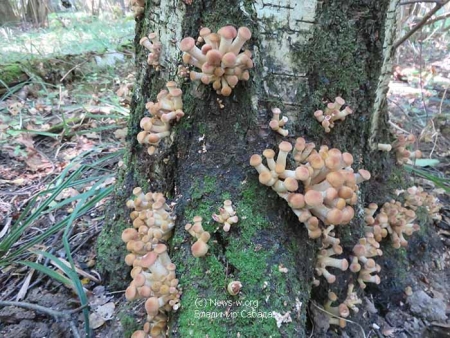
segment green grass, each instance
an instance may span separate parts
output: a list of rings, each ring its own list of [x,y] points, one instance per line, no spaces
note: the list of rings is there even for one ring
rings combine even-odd
[[[76,225],[76,219],[91,212],[103,200],[113,191],[113,186],[103,186],[106,180],[114,176],[114,172],[104,167],[113,159],[117,159],[122,156],[124,152],[120,151],[102,156],[97,161],[92,161],[92,157],[96,156],[96,151],[88,151],[74,160],[50,183],[46,189],[37,194],[20,214],[19,218],[15,220],[10,230],[0,241],[0,269],[22,264],[47,275],[51,278],[73,288],[76,292],[83,310],[86,332],[90,332],[88,302],[87,297],[75,268],[75,264],[72,257],[69,239],[72,230]],[[62,232],[62,244],[67,259],[70,263],[70,267],[63,264],[59,259],[48,252],[38,250],[36,248],[49,247],[55,235]],[[53,261],[64,272],[65,276],[59,274],[49,267],[27,260],[33,255],[41,255]],[[57,197],[63,190],[69,188],[74,188],[80,190],[81,194],[59,201]],[[61,220],[55,222],[48,222],[48,214],[66,214]],[[70,214],[64,209],[71,204],[75,204],[74,209]],[[31,229],[41,223],[39,232]],[[100,147],[95,149],[100,153]],[[92,186],[84,191],[86,186]],[[49,224],[43,227],[42,224]]]
[[[83,13],[60,13],[49,15],[49,27],[37,30],[32,30],[25,32],[9,29],[1,29],[2,37],[0,41],[0,64],[18,62],[31,59],[61,55],[76,54],[80,54],[88,51],[101,52],[108,50],[114,50],[119,45],[133,38],[135,22],[127,17],[118,19],[104,18],[93,18],[91,15]]]

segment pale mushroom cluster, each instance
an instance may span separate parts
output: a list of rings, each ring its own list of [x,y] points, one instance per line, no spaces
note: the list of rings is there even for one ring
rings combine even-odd
[[[394,248],[406,247],[408,243],[404,236],[410,236],[414,232],[419,230],[419,225],[414,223],[416,216],[415,212],[413,210],[405,208],[400,202],[392,200],[383,205],[376,217],[372,217],[377,209],[375,204],[371,204],[368,208],[374,211],[372,215],[368,214],[368,209],[366,212],[366,222],[367,224],[366,231],[373,234],[374,239],[379,243],[385,236],[389,235],[391,241]]]
[[[352,262],[350,266],[350,270],[355,273],[359,272],[357,280],[361,289],[367,288],[365,283],[372,283],[379,284],[381,281],[379,275],[372,275],[373,273],[377,273],[381,271],[381,267],[375,261],[372,257],[377,257],[382,255],[382,251],[379,249],[380,245],[374,238],[372,233],[367,233],[365,238],[361,238],[358,244],[355,245],[353,249],[353,255]]]
[[[320,110],[314,111],[314,116],[318,122],[320,122],[326,133],[329,133],[334,126],[334,123],[339,120],[345,120],[346,116],[353,113],[352,109],[348,106],[341,110],[345,103],[344,99],[340,97],[336,97],[335,102],[331,102],[327,104],[327,106],[324,111]]]
[[[251,37],[251,31],[246,27],[241,27],[237,30],[232,26],[224,26],[214,33],[208,28],[204,27],[200,31],[197,42],[203,46],[197,47],[196,41],[191,37],[187,37],[182,40],[180,44],[180,49],[184,52],[183,57],[183,62],[199,69],[200,71],[190,71],[190,78],[193,82],[199,80],[206,85],[212,84],[213,88],[219,95],[230,96],[233,89],[239,81],[248,81],[250,76],[249,69],[253,68],[252,53],[248,50],[241,52],[243,46]]]
[[[346,328],[346,323],[345,318],[350,317],[350,310],[356,313],[360,311],[356,305],[362,304],[362,300],[358,297],[356,292],[354,292],[354,284],[350,283],[348,286],[347,296],[343,303],[341,303],[337,306],[332,306],[332,304],[338,301],[337,295],[333,292],[329,292],[327,301],[324,304],[324,311],[326,309],[329,320],[329,325],[334,325],[339,326],[342,328]]]
[[[327,281],[330,285],[336,281],[336,276],[331,273],[326,269],[331,267],[339,269],[342,271],[346,271],[349,266],[347,259],[338,259],[331,256],[340,255],[343,253],[343,249],[340,245],[340,240],[335,237],[334,231],[334,225],[330,225],[323,231],[322,238],[322,248],[319,252],[317,256],[316,267],[315,269],[318,276],[323,276]],[[317,281],[315,286],[319,285],[319,281]]]
[[[331,317],[329,314],[329,325],[337,325],[343,328],[346,326],[346,321],[341,318],[346,318],[350,315],[350,311],[348,307],[345,303],[342,303],[337,306],[332,306],[332,304],[338,300],[337,295],[333,292],[328,292],[328,300],[324,303],[324,308],[328,313],[332,315]]]
[[[160,69],[160,61],[161,51],[162,45],[158,38],[157,34],[153,32],[148,35],[148,37],[144,37],[140,39],[140,44],[148,50],[151,52],[148,54],[147,63],[153,67],[157,71],[161,70]]]
[[[288,118],[285,116],[281,117],[281,110],[278,108],[272,108],[272,111],[273,115],[271,120],[269,124],[270,128],[274,131],[285,137],[288,136],[289,132],[288,130],[284,129],[283,128],[288,121]]]
[[[360,169],[356,174],[351,167],[353,163],[353,157],[350,153],[344,152],[334,148],[330,149],[323,145],[317,153],[314,143],[308,143],[302,138],[297,138],[294,148],[290,142],[280,142],[278,155],[271,149],[267,149],[263,152],[267,165],[263,164],[263,158],[257,154],[251,156],[250,163],[259,173],[259,182],[274,189],[279,196],[286,200],[300,221],[306,225],[310,238],[319,238],[322,233],[319,223],[319,219],[326,225],[348,224],[354,216],[354,210],[351,206],[357,203],[358,184],[369,179],[371,174],[366,170]],[[290,153],[298,166],[291,170],[286,168],[288,157]],[[303,193],[298,192],[300,182],[303,186]]]
[[[198,240],[191,246],[191,251],[193,256],[197,258],[203,257],[207,254],[209,247],[207,243],[210,239],[210,233],[204,230],[202,226],[202,216],[195,216],[193,219],[193,224],[189,223],[185,225],[185,230],[189,232],[191,236],[192,236]]]
[[[168,247],[161,241],[167,241],[171,236],[175,218],[171,212],[171,208],[167,205],[166,200],[161,193],[143,193],[142,189],[138,187],[133,190],[135,198],[127,202],[127,207],[133,210],[130,215],[134,227],[125,229],[122,234],[122,240],[126,243],[127,249],[130,253],[125,257],[125,261],[128,266],[132,266],[131,275],[133,279],[125,293],[126,300],[146,299],[145,304],[147,315],[147,320],[142,330],[135,331],[131,338],[153,338],[166,337],[168,312],[178,309],[181,292],[178,288],[178,281],[175,274],[175,267],[168,254]]]
[[[213,220],[221,224],[223,224],[223,230],[227,233],[230,229],[231,225],[237,223],[239,219],[237,215],[236,216],[236,212],[233,208],[232,203],[230,200],[225,200],[222,208],[219,209],[219,214],[213,214],[212,216]]]
[[[392,145],[392,147],[395,151],[398,164],[412,164],[414,160],[422,157],[422,152],[419,150],[407,150],[412,147],[416,141],[416,137],[412,134],[406,135],[397,134],[397,139]]]
[[[422,187],[413,186],[409,188],[405,191],[397,191],[398,194],[404,193],[405,202],[404,205],[414,210],[421,206],[425,207],[428,213],[433,220],[440,221],[443,219],[439,212],[443,206],[437,197],[424,191]]]
[[[151,156],[156,152],[156,147],[162,139],[170,135],[171,123],[173,121],[179,121],[184,115],[182,97],[182,90],[178,88],[176,82],[170,81],[166,84],[167,90],[163,90],[158,94],[156,103],[152,102],[148,102],[146,106],[151,116],[142,118],[140,122],[140,127],[144,130],[138,133],[137,137],[138,143],[149,145],[148,152]]]

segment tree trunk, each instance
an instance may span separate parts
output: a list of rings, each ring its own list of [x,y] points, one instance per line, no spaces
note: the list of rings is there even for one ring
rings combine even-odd
[[[47,4],[49,0],[28,0],[25,15],[26,21],[32,23],[36,27],[43,27],[47,26],[48,22],[47,23],[48,8]]]
[[[18,18],[14,12],[11,4],[9,0],[5,0],[1,6],[0,7],[0,26],[2,25],[9,24],[13,24],[17,22]]]
[[[267,127],[271,117],[270,108],[279,107],[289,118],[289,141],[301,136],[318,145],[325,145],[352,153],[355,160],[354,167],[370,169],[373,179],[361,187],[359,210],[365,205],[368,190],[371,196],[366,202],[377,202],[383,199],[384,188],[381,184],[389,174],[390,158],[386,153],[372,152],[370,142],[389,141],[386,125],[385,88],[380,89],[376,118],[372,115],[377,89],[388,74],[380,74],[382,66],[389,63],[389,57],[383,58],[383,47],[389,0],[265,1],[194,0],[189,6],[182,2],[147,0],[145,14],[137,23],[135,42],[138,72],[129,131],[129,152],[124,160],[125,166],[120,172],[115,197],[98,245],[98,254],[101,268],[111,288],[124,288],[130,281],[124,265],[125,246],[120,239],[120,234],[130,223],[125,203],[134,187],[139,186],[145,191],[163,192],[176,203],[176,230],[170,243],[172,260],[177,266],[177,275],[183,290],[180,309],[171,316],[170,331],[172,336],[219,337],[267,337],[271,336],[305,337],[307,322],[307,305],[311,296],[311,284],[319,241],[309,239],[306,229],[297,219],[285,202],[270,189],[259,184],[256,171],[249,165],[249,157],[268,148],[276,149],[282,138]],[[159,153],[151,156],[136,141],[140,119],[145,115],[145,102],[156,100],[156,95],[170,79],[182,82],[176,75],[181,54],[177,46],[184,36],[197,37],[200,27],[209,27],[213,32],[227,24],[249,27],[252,32],[251,46],[255,67],[247,83],[239,83],[230,97],[220,97],[208,86],[188,81],[182,84],[185,117],[173,128],[173,138],[158,145]],[[338,95],[346,100],[355,113],[326,134],[313,115],[314,110],[321,109]],[[190,254],[191,237],[183,228],[196,215],[203,216],[204,228],[212,233],[212,241],[207,258],[196,259]],[[231,199],[236,206],[240,220],[229,233],[213,232],[216,226],[210,216],[217,211],[225,199]],[[146,64],[147,51],[138,45],[139,39],[151,32],[157,32],[163,45],[161,72],[156,72]],[[245,305],[222,308],[215,301],[232,299],[225,290],[231,280],[238,280],[244,285],[238,299],[251,301]],[[356,218],[350,225],[337,229],[347,249],[353,246],[362,231]],[[274,318],[259,318],[258,314],[269,317],[274,311],[283,315],[290,311],[291,323],[283,323],[278,329]],[[227,318],[199,319],[200,311],[214,313],[235,313]],[[345,285],[346,277],[341,275],[336,285]],[[390,12],[394,11],[397,1],[392,1]],[[222,99],[224,108],[220,109],[217,99]],[[288,269],[287,273],[279,272],[282,265]],[[315,294],[327,291],[326,286]]]

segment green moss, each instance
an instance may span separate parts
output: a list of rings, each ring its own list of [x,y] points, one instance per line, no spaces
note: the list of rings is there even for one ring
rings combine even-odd
[[[10,64],[12,65],[1,66],[0,69],[0,80],[4,82],[6,84],[12,84],[16,82],[23,81],[22,77],[23,77],[24,73],[21,68],[22,67],[18,64]],[[0,85],[3,86],[1,83]]]
[[[210,219],[212,213],[217,211],[224,199],[230,199],[234,201],[239,220],[228,234],[220,230],[212,234],[209,253],[206,257],[198,259],[190,256],[189,247],[193,242],[192,238],[187,239],[183,234],[176,233],[172,245],[180,249],[175,252],[174,262],[183,257],[183,264],[177,268],[183,289],[180,311],[177,315],[178,332],[181,337],[203,337],[207,335],[213,337],[236,336],[238,332],[244,337],[264,336],[269,337],[294,336],[297,331],[294,325],[288,325],[281,332],[276,326],[276,322],[273,318],[255,318],[258,312],[270,317],[273,311],[285,314],[286,304],[293,307],[292,290],[296,290],[299,299],[309,292],[309,285],[300,285],[293,268],[286,274],[279,272],[279,265],[282,261],[286,266],[294,267],[296,263],[293,254],[276,254],[283,247],[277,242],[274,246],[265,239],[270,234],[262,235],[261,231],[269,231],[274,225],[267,217],[267,205],[263,202],[267,200],[267,189],[259,185],[256,179],[252,178],[240,186],[240,191],[222,193],[217,201],[217,182],[216,177],[207,177],[200,179],[196,179],[192,184],[191,200],[185,209],[185,217],[190,220],[195,214],[204,217],[203,227],[211,232],[217,227]],[[227,283],[238,279],[243,285],[242,293],[234,297],[226,292]],[[199,318],[202,316],[223,316],[216,318]],[[299,249],[291,247],[288,251]]]
[[[141,329],[141,325],[137,322],[135,317],[127,313],[130,307],[130,303],[126,303],[126,309],[120,311],[118,315],[121,325],[123,328],[124,333],[124,337],[131,337],[134,331],[139,330]]]

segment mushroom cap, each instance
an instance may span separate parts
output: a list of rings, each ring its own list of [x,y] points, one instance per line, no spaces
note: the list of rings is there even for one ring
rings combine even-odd
[[[145,331],[141,330],[139,330],[135,331],[132,335],[131,338],[145,338],[147,337],[147,333],[146,335]]]
[[[194,223],[201,222],[202,221],[202,217],[200,216],[194,216],[193,221]]]
[[[154,32],[150,32],[152,33],[149,33],[148,38],[152,40],[157,38],[158,36],[158,34]]]
[[[327,180],[333,187],[338,188],[342,187],[345,181],[345,177],[339,172],[337,171],[333,171],[327,175]]]
[[[236,61],[236,56],[234,53],[230,52],[228,52],[222,57],[222,61],[226,68],[227,67],[232,67],[235,65]]]
[[[174,88],[173,90],[172,88],[171,95],[173,97],[178,97],[182,95],[182,90],[179,88]]]
[[[340,224],[343,218],[342,211],[336,208],[332,208],[328,213],[326,218],[329,223],[332,224]]]
[[[295,191],[297,190],[299,186],[298,187],[298,182],[295,178],[289,177],[284,180],[284,184],[287,190],[290,191]]]
[[[209,232],[205,231],[200,235],[199,239],[204,242],[207,243],[205,242],[209,241],[210,237],[211,237]]]
[[[345,318],[349,316],[350,314],[350,312],[348,306],[344,304],[340,304],[338,307],[338,309],[340,316]]]
[[[337,295],[333,292],[329,292],[328,295],[329,300],[333,302],[337,300],[338,299]]]
[[[161,244],[157,244],[153,250],[155,250],[153,251],[159,255],[165,253],[163,252],[167,252],[167,246],[165,244],[159,243]]]
[[[207,62],[209,65],[213,65],[220,64],[222,57],[221,53],[217,50],[216,49],[212,49],[208,51],[206,55]]]
[[[226,39],[232,39],[236,37],[237,35],[237,31],[235,27],[231,26],[225,26],[221,28],[220,28],[217,33],[222,37]]]
[[[180,43],[180,48],[183,52],[187,52],[194,48],[195,44],[195,40],[191,37],[185,37]]]
[[[149,38],[147,37],[142,37],[139,42],[140,45],[142,45],[147,41],[149,41]]]
[[[281,114],[281,110],[279,108],[275,107],[271,109],[271,110],[274,115],[278,115]]]
[[[370,179],[371,175],[370,172],[364,169],[360,169],[359,171],[358,169],[358,172],[365,181]]]
[[[255,167],[261,164],[262,163],[262,159],[260,155],[256,154],[255,154],[251,156],[250,161],[250,165],[254,167]]]
[[[205,27],[204,26],[201,30],[200,28],[199,35],[202,37],[204,37],[210,34],[211,34],[211,30],[209,28]]]
[[[147,314],[152,315],[154,315],[153,316],[157,314],[159,310],[159,303],[158,298],[154,297],[151,297],[150,299],[149,297],[145,303],[145,307]]]
[[[145,255],[142,258],[139,262],[139,266],[146,268],[147,268],[154,264],[158,256],[154,251],[150,251],[152,252],[149,252]]]
[[[146,281],[145,275],[141,273],[139,274],[137,274],[134,279],[134,283],[136,287],[140,287],[144,285]]]
[[[191,246],[191,251],[194,257],[198,258],[201,257],[205,256],[208,251],[209,247],[208,246],[204,241],[198,240]]]
[[[268,171],[264,171],[266,172],[261,172],[259,175],[259,182],[264,185],[266,185],[273,180],[272,172]]]
[[[313,190],[309,190],[304,196],[305,202],[310,206],[318,206],[322,204],[323,202],[323,198],[322,194],[318,191]]]
[[[230,96],[232,91],[232,89],[231,88],[227,86],[228,87],[223,87],[220,92],[222,94],[220,95],[226,96]]]
[[[275,151],[271,149],[265,149],[263,152],[263,156],[269,159],[271,159],[275,157]]]
[[[137,240],[139,236],[137,231],[133,228],[126,228],[122,233],[122,242],[123,240],[126,244],[127,243],[131,240]]]
[[[319,154],[312,154],[308,157],[308,161],[312,168],[315,169],[320,169],[324,166],[324,162],[322,158]]]
[[[298,193],[294,193],[289,195],[288,200],[289,205],[294,209],[299,209],[304,207],[305,205],[305,200],[303,195]]]
[[[345,100],[341,97],[340,98],[339,96],[335,98],[335,102],[340,105],[341,105],[341,106],[345,104]]]
[[[347,152],[346,152],[342,154],[342,159],[347,166],[351,166],[353,163],[353,155]]]
[[[251,37],[251,31],[246,27],[240,27],[238,30],[238,35],[245,40],[249,40]]]
[[[127,287],[127,288],[125,292],[125,296],[127,300],[132,300],[136,298],[137,294],[137,290],[133,283]]]
[[[286,141],[282,141],[279,145],[280,152],[281,151],[285,152],[289,152],[291,151],[293,147],[292,144]]]
[[[271,120],[269,123],[269,125],[272,130],[276,130],[279,129],[279,121],[275,120]]]

